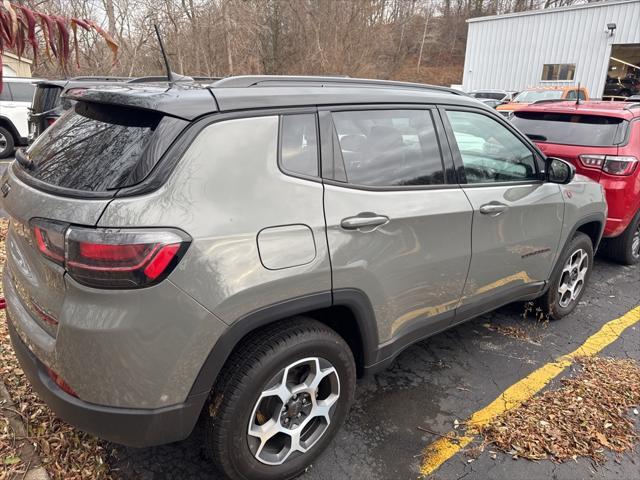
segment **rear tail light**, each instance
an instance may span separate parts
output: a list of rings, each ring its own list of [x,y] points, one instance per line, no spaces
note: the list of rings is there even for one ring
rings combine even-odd
[[[52,125],[57,121],[58,117],[47,117],[46,120],[47,126],[51,126]]]
[[[38,219],[32,222],[33,235],[36,244],[38,248],[43,255],[56,263],[63,265],[64,261],[64,255],[65,231],[69,225],[63,223],[41,219]]]
[[[36,245],[44,256],[65,267],[70,276],[80,283],[97,288],[122,289],[146,287],[158,283],[168,276],[187,250],[191,240],[187,233],[177,230],[143,229],[96,229],[77,227],[35,218],[32,222],[33,235]]]
[[[624,176],[631,175],[637,167],[638,159],[632,156],[593,155],[580,155],[580,160],[583,166],[587,168],[591,168],[601,170],[609,174],[619,176]]]

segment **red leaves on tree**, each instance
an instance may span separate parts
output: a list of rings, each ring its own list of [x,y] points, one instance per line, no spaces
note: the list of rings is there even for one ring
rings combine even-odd
[[[14,49],[19,57],[23,55],[28,45],[33,53],[34,63],[37,62],[40,45],[37,36],[37,29],[39,25],[48,59],[57,61],[65,72],[71,55],[69,28],[73,33],[73,47],[76,52],[76,61],[79,67],[79,53],[77,31],[78,26],[87,31],[94,31],[103,38],[113,55],[113,62],[115,63],[118,49],[118,45],[108,33],[92,20],[86,19],[70,18],[38,12],[22,5],[13,5],[7,0],[3,0],[0,4],[0,56],[6,47]],[[2,62],[0,57],[0,93],[2,90]]]

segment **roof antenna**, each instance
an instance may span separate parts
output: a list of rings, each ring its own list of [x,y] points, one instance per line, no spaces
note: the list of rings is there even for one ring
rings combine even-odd
[[[175,82],[174,76],[171,70],[169,62],[163,42],[157,24],[154,24],[154,28],[156,33],[160,48],[163,58],[167,73],[167,79],[170,84]]]
[[[581,85],[579,81],[578,83],[578,89],[576,93],[576,99],[575,106],[579,106],[580,104],[580,99]]]

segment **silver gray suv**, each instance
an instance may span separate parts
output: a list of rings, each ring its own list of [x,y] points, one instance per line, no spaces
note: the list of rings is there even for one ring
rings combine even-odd
[[[204,85],[194,83],[114,86],[70,93],[76,104],[8,168],[0,183],[3,207],[11,217],[4,282],[10,333],[16,353],[34,388],[62,419],[106,439],[138,447],[181,440],[189,435],[201,413],[207,430],[206,450],[227,477],[247,479],[290,478],[300,473],[328,444],[348,414],[357,377],[384,368],[407,346],[507,303],[536,299],[550,316],[558,319],[575,308],[586,286],[607,215],[601,186],[575,174],[569,163],[548,158],[498,114],[469,97],[444,88],[396,82],[324,77],[232,77]]]

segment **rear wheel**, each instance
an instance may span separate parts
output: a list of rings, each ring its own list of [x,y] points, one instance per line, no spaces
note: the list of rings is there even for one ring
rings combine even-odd
[[[548,290],[538,301],[539,307],[552,319],[559,319],[569,314],[577,305],[583,294],[591,273],[593,264],[593,248],[591,240],[585,233],[577,232],[561,256],[552,276]]]
[[[604,246],[607,256],[620,263],[627,265],[632,265],[640,263],[640,211],[639,211],[621,235],[615,238],[607,239]]]
[[[13,136],[6,128],[0,126],[0,158],[6,158],[10,156],[14,153],[15,148],[15,144]]]
[[[248,339],[231,357],[214,390],[206,422],[206,451],[226,476],[235,479],[281,479],[292,478],[301,473],[325,448],[342,424],[353,399],[356,375],[354,358],[348,346],[337,333],[315,320],[299,317],[261,331]]]

